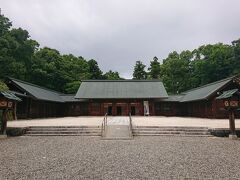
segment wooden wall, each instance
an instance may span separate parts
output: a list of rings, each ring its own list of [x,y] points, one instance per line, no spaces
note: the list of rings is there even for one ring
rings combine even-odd
[[[57,117],[61,117],[65,115],[64,112],[64,110],[63,103],[52,102],[48,101],[44,101],[34,100],[30,98],[22,97],[22,101],[17,104],[17,115],[18,119],[29,119],[40,118]]]
[[[224,109],[224,105],[223,100],[215,100],[215,98],[209,100],[198,101],[182,103],[172,102],[159,102],[155,103],[155,111],[157,116],[172,116],[189,117],[210,118],[214,119],[215,118],[219,119],[228,118],[228,111]],[[235,111],[236,118],[240,118],[240,111]]]
[[[90,100],[88,109],[89,115],[94,116],[101,116],[107,113],[108,111],[108,107],[112,107],[112,115],[115,116],[117,115],[122,116],[128,116],[134,107],[135,109],[135,115],[139,116],[144,115],[144,110],[143,101],[145,100],[139,99],[141,100],[136,99],[130,100],[131,99],[128,99],[124,100]],[[149,101],[149,107],[150,115],[155,115],[155,112],[154,105],[151,100],[147,100]],[[118,111],[118,109],[121,109],[121,112]],[[134,115],[133,113],[132,111],[132,115]],[[111,114],[109,113],[108,113],[109,115]]]
[[[69,102],[64,105],[64,110],[65,116],[87,116],[88,114],[88,109],[89,103],[87,102]]]
[[[167,102],[164,101],[160,102],[156,102],[154,103],[155,115],[160,116],[179,116],[180,114],[180,107],[178,102]]]

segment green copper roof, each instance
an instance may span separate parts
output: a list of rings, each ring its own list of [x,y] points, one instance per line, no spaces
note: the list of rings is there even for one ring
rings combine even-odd
[[[216,98],[217,99],[224,99],[232,97],[234,94],[238,92],[238,89],[231,89],[233,90],[224,91],[221,95]]]
[[[180,101],[180,102],[184,102],[200,100],[206,99],[214,93],[230,82],[232,81],[233,77],[229,77],[231,78],[228,78],[218,81],[208,84],[205,85],[188,91],[181,93],[185,95],[183,97]]]
[[[1,95],[6,98],[12,100],[17,101],[21,101],[21,99],[16,96],[11,92],[7,91],[3,92],[0,92]]]
[[[231,77],[224,79],[211,83],[205,85],[200,87],[189,90],[177,95],[171,95],[167,98],[161,101],[172,102],[189,102],[193,101],[206,100],[211,96],[212,96],[219,91],[220,91],[227,85],[231,82],[236,81],[236,78],[237,80],[239,76],[235,76]],[[232,92],[228,92],[228,94],[226,94],[226,96],[230,94]]]
[[[178,95],[168,95],[170,96],[166,99],[163,99],[159,101],[172,102],[180,102],[184,95],[180,95],[182,94]]]
[[[9,82],[14,84],[23,91],[25,92],[25,94],[39,100],[51,101],[56,102],[71,102],[80,101],[75,99],[74,100],[74,95],[65,94],[42,87],[37,85],[26,82],[17,79],[11,78],[7,78],[11,81]],[[17,93],[16,95],[18,95]]]
[[[169,97],[162,82],[158,80],[90,80],[86,81],[82,81],[82,82],[78,91],[75,97],[75,98],[84,99],[123,99],[144,98],[165,98]]]

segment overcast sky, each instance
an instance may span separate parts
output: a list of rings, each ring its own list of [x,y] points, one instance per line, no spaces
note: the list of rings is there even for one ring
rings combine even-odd
[[[120,75],[126,78],[131,78],[135,61],[140,60],[148,65],[150,60],[155,56],[161,59],[165,58],[171,52],[175,50],[179,52],[187,49],[191,50],[204,44],[221,42],[230,44],[232,41],[240,38],[240,0],[20,0],[0,0],[0,6],[2,13],[12,21],[14,27],[21,27],[27,30],[30,34],[32,39],[36,40],[40,43],[41,47],[46,46],[57,49],[62,53],[67,54],[71,53],[77,56],[82,56],[88,59],[94,59],[98,61],[99,65],[103,71],[111,70],[120,72]]]

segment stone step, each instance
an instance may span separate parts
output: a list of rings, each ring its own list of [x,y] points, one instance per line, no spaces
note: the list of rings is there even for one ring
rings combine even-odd
[[[101,136],[101,127],[99,126],[31,126],[27,128],[26,131],[25,135],[28,136]]]
[[[133,126],[133,129],[189,129],[204,130],[208,130],[208,127],[202,127],[186,126]]]
[[[215,137],[211,135],[200,135],[186,134],[141,134],[135,135],[134,133],[134,136],[173,136],[188,137]]]
[[[164,135],[171,136],[175,135],[182,136],[211,136],[211,134],[208,128],[206,127],[197,127],[179,126],[140,126],[134,126],[133,129],[133,135],[136,136],[159,136]]]
[[[86,133],[84,134],[95,133],[100,133],[100,131],[26,131],[26,134],[82,134]]]
[[[102,135],[98,133],[84,134],[66,134],[63,133],[59,134],[24,134],[24,136],[100,136]]]
[[[101,129],[99,128],[80,128],[82,129],[78,128],[29,128],[31,129],[27,129],[27,131],[57,131],[55,132],[60,131],[101,131]]]
[[[133,131],[134,136],[135,135],[144,134],[186,134],[201,135],[208,135],[211,133],[206,131],[204,132],[195,132],[179,131],[138,131],[140,132]]]
[[[141,131],[180,131],[195,132],[205,132],[209,130],[207,129],[188,129],[180,128],[182,129],[167,128],[135,128],[132,130],[136,132]]]
[[[83,128],[85,129],[86,128],[101,128],[101,126],[29,126],[28,128],[32,129],[35,128],[53,128],[57,129],[58,128],[81,128],[79,129]]]

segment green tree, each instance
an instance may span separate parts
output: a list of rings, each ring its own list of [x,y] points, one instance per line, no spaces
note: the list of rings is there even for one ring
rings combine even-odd
[[[115,71],[114,73],[112,70],[109,71],[104,74],[104,79],[111,80],[118,80],[122,79],[119,75],[119,73]]]
[[[133,79],[137,79],[142,80],[140,79],[145,79],[147,78],[147,74],[145,70],[146,65],[145,65],[140,61],[136,61],[136,63],[134,67],[133,78]]]
[[[6,84],[4,82],[0,81],[0,92],[3,92],[8,90],[8,88]]]
[[[160,77],[160,62],[159,62],[157,57],[155,56],[151,62],[150,60],[150,67],[148,68],[149,72],[148,75],[149,73],[149,78],[152,79],[159,79]]]
[[[29,35],[27,31],[20,28],[16,29],[11,29],[11,23],[8,18],[6,18],[2,15],[0,15],[0,67],[1,69],[0,74],[0,78],[4,78],[6,76],[10,76],[26,80],[28,75],[28,71],[30,71],[32,56],[37,48],[38,47],[38,43],[36,41],[29,39]]]
[[[92,59],[88,61],[89,68],[90,78],[91,79],[103,79],[103,74],[98,65],[97,61],[96,61]]]
[[[64,88],[64,92],[70,94],[75,94],[77,91],[81,83],[80,81],[72,81],[74,82],[70,82],[66,84]]]
[[[233,52],[234,56],[233,54],[233,74],[240,74],[240,39],[239,39],[237,40],[236,40],[232,42]]]
[[[189,88],[189,76],[190,78],[189,64],[191,57],[191,52],[189,51],[184,51],[179,54],[175,51],[171,53],[170,53],[166,59],[164,61],[163,59],[163,64],[161,66],[162,78],[163,82],[166,87],[167,91],[172,94],[177,94],[186,90]]]
[[[193,51],[193,60],[190,65],[191,69],[191,81],[192,87],[194,87],[202,85],[216,81],[230,76],[234,73],[235,64],[233,56],[234,56],[234,52],[232,47],[231,45],[227,45],[220,43],[212,45],[205,45],[201,46]]]
[[[12,24],[8,18],[3,15],[0,14],[0,37],[1,37],[9,31],[11,26],[12,26]]]

